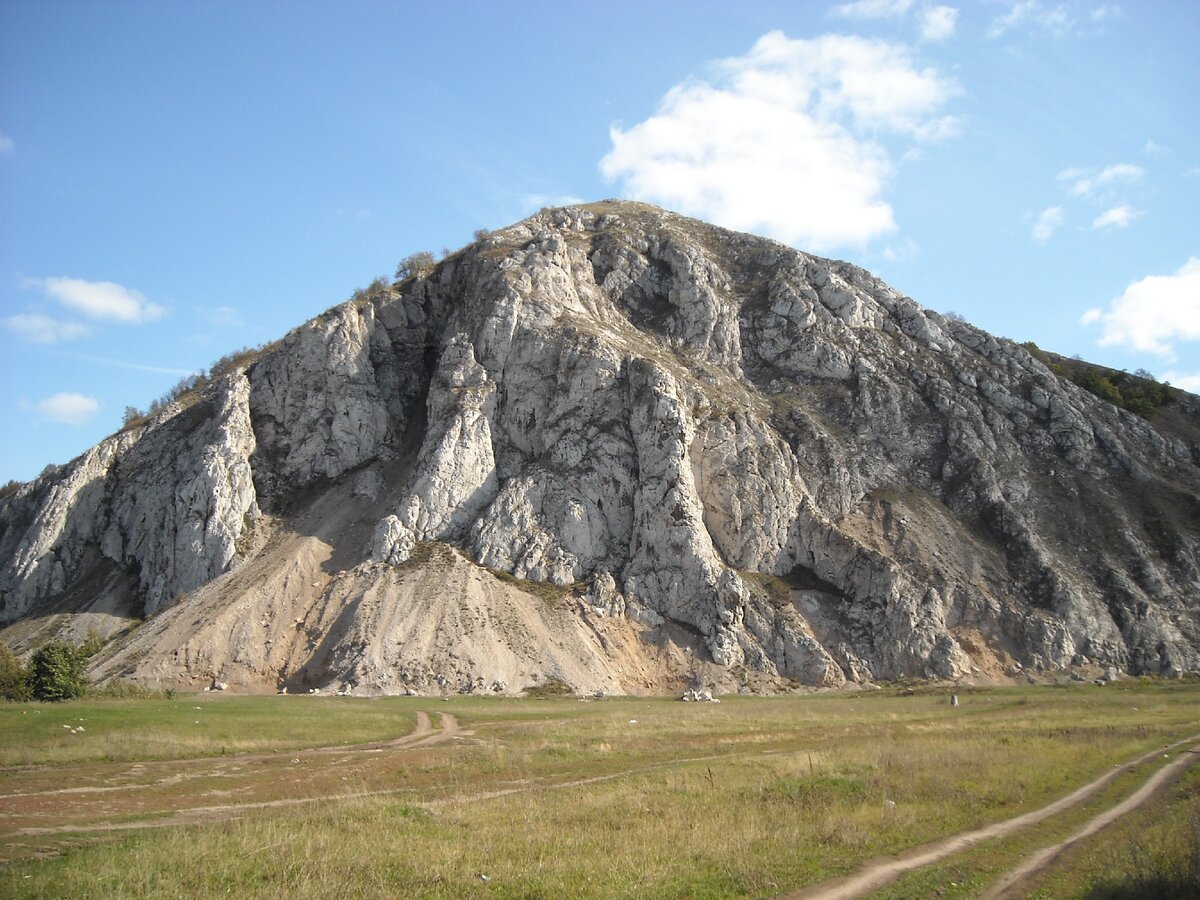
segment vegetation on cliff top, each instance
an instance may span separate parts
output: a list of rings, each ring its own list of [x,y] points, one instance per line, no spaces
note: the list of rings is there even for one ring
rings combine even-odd
[[[1159,383],[1150,372],[1140,368],[1133,374],[1108,368],[1078,359],[1070,359],[1043,351],[1034,342],[1027,342],[1020,345],[1057,375],[1067,379],[1098,397],[1143,417],[1148,417],[1175,398],[1177,390],[1168,383]]]

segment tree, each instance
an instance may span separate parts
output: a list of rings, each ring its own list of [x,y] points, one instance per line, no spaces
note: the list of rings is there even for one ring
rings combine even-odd
[[[395,274],[396,281],[403,281],[418,274],[422,274],[432,268],[437,263],[431,251],[419,251],[401,260],[396,269]]]
[[[26,672],[20,661],[5,643],[0,642],[0,698],[17,701],[28,700],[30,695]]]
[[[29,689],[36,700],[59,701],[81,696],[87,691],[87,680],[84,671],[85,656],[75,647],[65,642],[56,640],[46,643],[36,651],[31,659],[28,674]]]

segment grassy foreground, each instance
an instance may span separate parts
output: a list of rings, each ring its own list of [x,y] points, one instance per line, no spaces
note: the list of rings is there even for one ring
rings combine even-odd
[[[348,701],[344,698],[312,696],[246,697],[201,693],[168,700],[134,700],[92,699],[59,703],[0,703],[0,767],[73,763],[92,761],[135,761],[250,752],[384,740],[412,729],[413,714],[393,706]]]
[[[857,868],[867,860],[1037,808],[1138,755],[1200,731],[1200,684],[1126,684],[959,690],[961,706],[951,708],[946,690],[886,691],[768,698],[727,698],[719,706],[627,697],[600,701],[394,698],[375,700],[303,697],[188,697],[167,701],[80,701],[53,707],[0,707],[0,896],[280,896],[724,897],[776,895]],[[300,747],[356,744],[392,738],[411,727],[418,710],[456,716],[463,734],[441,744],[359,753],[291,756]],[[951,867],[893,888],[892,896],[974,895],[986,888],[986,877],[963,878]],[[192,823],[133,831],[100,829],[219,803],[221,808]],[[1087,863],[1060,870],[1050,896],[1084,895]],[[1093,852],[1110,857],[1132,840],[1118,826],[1093,838]],[[1175,864],[1141,855],[1117,879],[1156,878],[1153,869]],[[985,853],[972,872],[995,873],[1019,848]],[[50,791],[82,787],[100,792],[93,806]],[[286,750],[281,756],[240,765],[236,753]],[[1169,810],[1180,821],[1188,820],[1187,791]],[[1113,798],[1136,787],[1133,777],[1111,785]],[[72,734],[61,726],[81,719],[88,730]]]

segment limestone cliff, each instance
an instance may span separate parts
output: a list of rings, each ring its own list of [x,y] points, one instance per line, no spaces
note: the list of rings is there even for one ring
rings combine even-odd
[[[8,640],[25,649],[54,629],[120,632],[95,662],[97,677],[189,684],[214,677],[251,688],[339,684],[374,690],[515,690],[551,677],[597,691],[657,690],[696,676],[725,685],[824,685],[907,676],[949,678],[1094,664],[1165,675],[1200,669],[1200,413],[1195,399],[1181,392],[1147,420],[1084,391],[1026,349],[922,308],[861,269],[638,204],[611,202],[544,212],[465,248],[426,273],[334,309],[296,329],[249,365],[0,500],[0,620]]]

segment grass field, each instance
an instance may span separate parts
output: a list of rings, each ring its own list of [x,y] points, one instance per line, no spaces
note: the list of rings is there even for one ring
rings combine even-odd
[[[0,707],[0,896],[503,897],[771,897],[857,869],[867,861],[1038,808],[1139,755],[1200,732],[1200,684],[1127,682],[1109,686],[959,689],[960,707],[950,707],[944,688],[760,698],[732,697],[712,706],[655,699],[553,700],[200,696]],[[1200,869],[1200,783],[1194,770],[1148,805],[1063,855],[1046,873],[1040,896],[1121,896],[1121,885],[1186,884]],[[1079,822],[1132,792],[1158,764],[1156,759],[1120,776],[1087,802],[1039,825],[908,874],[880,893],[886,896],[977,896],[1028,852],[1065,838]],[[1156,827],[1173,838],[1151,840]]]
[[[167,700],[90,700],[61,703],[0,704],[0,767],[103,761],[122,762],[261,751],[382,740],[412,729],[414,714],[394,705],[356,702],[343,698],[311,696],[241,697],[204,693]]]

